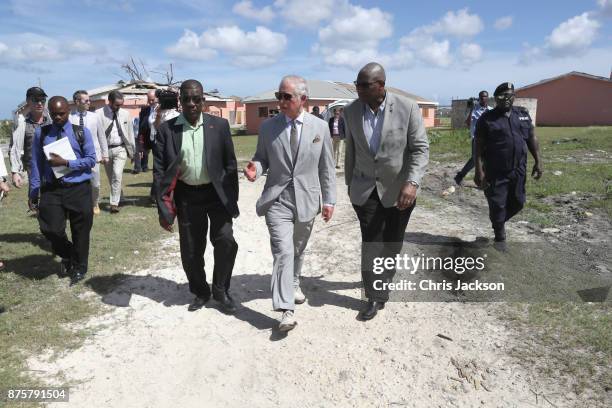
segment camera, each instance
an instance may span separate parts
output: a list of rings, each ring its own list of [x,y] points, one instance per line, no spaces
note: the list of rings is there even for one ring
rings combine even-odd
[[[163,110],[170,109],[174,109],[178,108],[178,93],[172,90],[168,89],[157,89],[155,94],[159,102],[159,108]]]

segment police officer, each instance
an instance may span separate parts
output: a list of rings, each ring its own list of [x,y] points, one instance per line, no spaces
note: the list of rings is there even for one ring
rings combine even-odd
[[[542,168],[538,141],[534,133],[534,128],[529,113],[525,108],[513,106],[515,96],[513,83],[506,82],[501,84],[495,89],[494,96],[497,106],[492,110],[484,112],[476,126],[475,137],[476,151],[475,164],[476,170],[474,180],[477,186],[483,189],[489,205],[489,214],[495,236],[495,245],[497,249],[506,250],[506,242],[505,223],[523,208],[526,198],[525,192],[527,148],[535,160],[531,175],[537,180],[542,176]]]
[[[51,243],[54,253],[62,258],[61,266],[62,274],[70,275],[72,286],[83,279],[87,271],[90,236],[93,220],[92,194],[90,182],[92,169],[97,161],[93,139],[87,127],[73,126],[69,120],[68,100],[60,96],[50,98],[48,106],[53,124],[37,128],[32,146],[31,171],[29,197],[29,205],[31,210],[38,210],[38,219],[41,232]],[[69,160],[52,153],[47,161],[42,147],[66,137],[77,159]],[[66,171],[64,176],[56,176],[51,167],[62,167]],[[66,219],[70,220],[71,236],[72,242],[68,238],[66,232]]]

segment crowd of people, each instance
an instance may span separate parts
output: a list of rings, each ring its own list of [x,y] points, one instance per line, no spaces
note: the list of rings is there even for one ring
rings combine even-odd
[[[147,95],[147,106],[140,110],[136,132],[129,113],[122,108],[124,97],[119,91],[111,91],[106,106],[91,113],[88,93],[80,89],[73,94],[74,110],[70,113],[68,100],[61,96],[50,97],[45,111],[46,94],[39,86],[26,90],[28,114],[16,123],[10,147],[11,181],[19,189],[28,181],[30,209],[36,213],[41,231],[61,260],[61,272],[74,284],[85,278],[88,267],[90,233],[95,215],[100,212],[100,165],[104,166],[110,187],[110,214],[120,212],[123,170],[129,158],[134,162],[134,172],[148,171],[148,153],[154,152],[151,198],[157,205],[161,227],[171,232],[178,223],[181,262],[194,298],[187,310],[200,310],[212,297],[225,313],[234,313],[238,307],[229,290],[238,247],[233,232],[233,219],[239,216],[239,188],[237,163],[228,120],[204,112],[205,94],[201,82],[191,79],[182,82],[180,90],[152,91]],[[300,287],[301,270],[315,218],[319,213],[325,223],[333,218],[336,202],[336,170],[344,157],[344,181],[362,233],[362,282],[367,301],[358,316],[363,320],[373,319],[389,299],[388,283],[394,279],[394,267],[375,274],[363,248],[375,242],[386,257],[400,252],[404,237],[429,160],[429,145],[419,106],[415,101],[386,90],[386,72],[379,63],[369,63],[359,71],[355,82],[358,98],[335,113],[326,123],[317,112],[307,113],[308,87],[306,79],[291,74],[282,78],[275,94],[281,113],[261,123],[255,154],[242,171],[250,183],[265,175],[266,179],[261,196],[256,203],[257,216],[265,217],[273,259],[271,285],[273,309],[281,313],[279,331],[289,331],[297,325],[295,308],[307,299]],[[476,183],[486,194],[496,245],[505,251],[505,224],[525,203],[526,158],[528,149],[536,160],[531,174],[537,179],[543,174],[538,144],[528,111],[514,106],[514,86],[506,81],[495,89],[496,108],[488,109],[486,90],[480,93],[479,105],[470,113],[470,126],[473,139],[473,156],[455,178],[458,185],[474,166]],[[214,248],[212,287],[207,280],[203,261],[207,233]],[[0,165],[0,194],[8,193],[8,172]],[[66,234],[66,220],[70,221],[71,241]]]

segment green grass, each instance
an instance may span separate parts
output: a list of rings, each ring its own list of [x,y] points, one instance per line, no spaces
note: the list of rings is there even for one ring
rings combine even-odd
[[[12,189],[0,208],[1,242],[0,254],[7,267],[0,274],[0,304],[6,308],[6,312],[0,315],[0,383],[4,387],[13,386],[36,385],[37,381],[26,371],[25,356],[48,349],[58,351],[79,345],[87,332],[69,329],[68,324],[77,322],[99,312],[99,303],[86,300],[83,294],[90,291],[86,283],[70,288],[66,279],[58,279],[59,262],[52,257],[49,244],[40,233],[37,220],[27,214],[27,189]],[[148,206],[149,184],[153,173],[149,172],[133,175],[124,173],[124,195],[129,201],[118,215],[111,215],[106,211],[95,217],[91,237],[88,277],[112,276],[129,270],[143,268],[155,262],[158,255],[154,244],[164,233],[158,224],[156,208]],[[102,179],[102,197],[108,202],[108,182],[103,170]],[[104,287],[95,287],[99,291],[105,291]]]
[[[594,391],[597,399],[605,398],[607,388],[612,387],[612,371],[609,366],[612,359],[612,310],[609,303],[582,304],[578,303],[538,303],[530,305],[516,304],[507,307],[505,318],[513,321],[518,331],[518,345],[511,350],[511,355],[525,362],[541,375],[562,386],[566,386],[578,395],[589,389]]]
[[[244,136],[236,136],[232,138],[234,146],[235,152],[239,166],[239,170],[248,161],[252,158],[255,152],[257,143],[257,135],[248,135]]]
[[[461,129],[457,130],[449,129],[431,129],[427,131],[430,147],[430,156],[431,160],[445,162],[450,162],[467,160],[471,153],[471,138],[468,129]]]

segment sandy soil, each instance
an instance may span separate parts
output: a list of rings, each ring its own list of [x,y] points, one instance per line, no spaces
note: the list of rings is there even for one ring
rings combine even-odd
[[[366,323],[355,320],[361,304],[359,266],[360,230],[342,182],[338,187],[339,202],[333,219],[328,225],[318,218],[311,238],[304,267],[303,290],[309,300],[296,308],[297,328],[284,337],[275,331],[280,314],[271,310],[270,287],[271,257],[265,221],[255,215],[255,202],[262,190],[263,180],[251,184],[241,178],[240,216],[235,223],[235,235],[240,247],[232,281],[232,293],[241,306],[234,317],[221,313],[213,301],[196,313],[188,313],[186,307],[192,299],[180,263],[177,234],[169,235],[159,246],[160,267],[130,273],[111,293],[90,295],[107,305],[107,313],[83,324],[96,330],[83,346],[55,358],[46,355],[30,358],[29,365],[51,384],[66,380],[72,384],[69,407],[267,407],[271,406],[340,407],[404,406],[409,407],[499,407],[554,406],[580,406],[575,396],[533,377],[506,354],[513,341],[513,331],[504,325],[492,304],[430,303],[388,303],[375,319]],[[407,230],[417,236],[441,236],[471,241],[490,234],[483,198],[478,209],[467,211],[456,203],[445,201],[443,210],[422,205],[415,210]],[[515,223],[509,229],[516,239],[534,239],[527,228]],[[211,250],[206,251],[207,265],[212,265]]]

